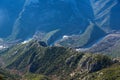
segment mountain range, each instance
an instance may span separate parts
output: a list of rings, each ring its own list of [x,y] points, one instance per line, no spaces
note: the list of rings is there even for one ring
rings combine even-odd
[[[46,46],[44,42],[33,40],[30,41],[26,43],[21,43],[14,46],[1,53],[0,58],[1,66],[5,69],[7,68],[10,73],[8,73],[6,79],[9,78],[12,80],[13,77],[14,79],[15,80],[56,80],[101,80],[106,79],[110,80],[114,79],[115,80],[119,80],[120,78],[119,74],[120,70],[120,63],[119,59],[115,58],[113,59],[107,56],[98,54],[87,53],[79,52],[71,48],[67,48],[55,46],[53,47]],[[15,73],[18,77],[14,77]],[[5,76],[7,75],[5,74],[4,74]],[[3,74],[2,72],[1,74]],[[115,72],[117,73],[114,73]],[[97,76],[98,75],[100,76]]]
[[[17,0],[0,0],[0,80],[120,80],[120,17],[120,0]]]
[[[1,15],[5,16],[2,14],[9,15],[4,17],[5,21],[1,19],[3,25],[1,25],[0,37],[5,38],[8,36],[8,38],[6,39],[15,40],[17,39],[24,40],[31,38],[35,33],[39,31],[40,32],[47,33],[54,30],[59,29],[58,33],[57,31],[53,36],[51,36],[48,42],[50,44],[52,44],[61,39],[65,35],[69,36],[76,35],[80,35],[84,33],[86,33],[85,32],[91,24],[91,21],[98,29],[98,31],[101,30],[101,32],[110,33],[116,31],[117,31],[120,29],[119,25],[120,25],[119,21],[120,13],[120,1],[118,0],[105,0],[107,1],[99,0],[101,1],[95,0],[70,0],[57,0],[59,1],[51,0],[44,1],[42,0],[18,0],[20,1],[12,0],[8,0],[10,1],[5,0],[1,0]],[[88,38],[89,42],[84,44],[90,44],[101,38],[102,37],[106,36],[102,34],[98,34],[99,37],[95,37],[94,39],[89,40]],[[93,32],[94,33],[94,29],[91,33],[91,34],[89,35],[95,36],[92,33]],[[83,44],[82,48],[84,46]]]

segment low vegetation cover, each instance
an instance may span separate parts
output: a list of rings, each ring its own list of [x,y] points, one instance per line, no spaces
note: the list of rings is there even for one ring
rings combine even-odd
[[[14,46],[5,51],[1,55],[1,59],[3,59],[4,63],[4,65],[3,66],[11,71],[14,71],[14,74],[18,74],[19,78],[24,79],[31,80],[102,80],[105,76],[107,80],[108,79],[114,78],[114,74],[115,75],[118,73],[119,73],[119,68],[120,65],[118,63],[120,62],[117,60],[115,61],[111,58],[107,56],[99,54],[95,54],[79,52],[71,48],[67,48],[54,46],[55,47],[44,46],[40,44],[42,42],[34,40],[33,40],[28,43],[24,44],[21,44],[21,43]],[[102,72],[104,74],[103,78],[101,78],[99,79],[99,76],[94,76],[97,75]],[[111,67],[115,65],[115,63],[118,67]],[[110,70],[111,72],[107,71]],[[109,75],[113,74],[112,76]],[[117,80],[117,79],[118,78],[114,79]],[[116,74],[115,72],[116,70]]]

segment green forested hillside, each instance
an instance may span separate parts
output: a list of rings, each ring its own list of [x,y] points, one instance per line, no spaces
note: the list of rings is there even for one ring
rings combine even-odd
[[[17,80],[22,78],[20,76],[16,74],[13,74],[9,71],[7,70],[9,69],[0,68],[0,80]]]
[[[53,46],[55,47],[48,47],[40,45],[41,42],[39,41],[35,41],[33,40],[28,43],[22,44],[21,43],[10,48],[4,52],[1,56],[2,57],[5,64],[4,66],[9,69],[12,70],[14,70],[13,69],[18,71],[22,74],[25,74],[22,77],[28,80],[38,80],[42,78],[44,79],[42,80],[48,80],[48,78],[52,80],[86,80],[88,79],[86,78],[90,76],[90,79],[87,80],[90,80],[96,80],[96,76],[91,78],[91,75],[95,75],[97,74],[96,71],[98,71],[98,72],[111,69],[112,68],[107,68],[111,66],[116,63],[110,58],[107,56],[98,54],[84,53],[75,51],[74,49],[61,47]],[[110,73],[105,73],[106,75],[104,76],[110,75]],[[117,70],[118,70],[116,66],[115,72]],[[44,75],[48,77],[41,76]],[[115,74],[114,71],[113,74]]]

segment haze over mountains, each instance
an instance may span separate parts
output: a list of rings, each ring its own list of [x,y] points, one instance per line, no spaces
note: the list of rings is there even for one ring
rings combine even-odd
[[[0,0],[0,80],[120,80],[120,0]]]
[[[21,12],[24,2],[24,0],[18,0],[20,1],[12,0],[0,0],[0,16],[1,14],[0,21],[0,37],[5,38],[10,35],[13,28],[13,26],[17,18],[19,13]]]
[[[45,0],[47,1],[41,0],[18,0],[20,1],[12,0],[8,0],[10,1],[5,0],[1,0],[1,15],[4,14],[3,16],[4,17],[4,15],[8,15],[9,16],[5,16],[5,21],[1,19],[3,21],[0,28],[1,31],[0,36],[4,38],[8,36],[10,36],[10,37],[12,40],[19,39],[25,40],[33,36],[36,32],[36,31],[45,32],[47,32],[45,33],[58,29],[60,30],[52,36],[52,40],[50,37],[51,42],[49,42],[50,44],[56,41],[61,38],[65,35],[70,35],[68,36],[75,35],[79,35],[85,32],[86,28],[87,29],[91,22],[96,25],[96,27],[100,28],[101,29],[107,33],[117,30],[117,31],[120,29],[119,24],[120,26],[119,20],[120,22],[120,1],[118,0],[105,0],[107,1],[102,0],[98,1],[99,0],[56,0],[58,1],[52,0]],[[98,37],[94,40],[97,40],[102,37],[104,36],[99,34],[97,34],[101,37]],[[93,35],[95,34],[90,34]]]

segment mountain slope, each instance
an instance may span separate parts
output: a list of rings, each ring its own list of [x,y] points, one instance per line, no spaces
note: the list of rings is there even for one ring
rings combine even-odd
[[[120,33],[118,32],[119,33],[114,34],[116,33],[112,34],[110,34],[105,37],[99,41],[99,42],[95,44],[90,48],[89,47],[88,52],[97,53],[97,52],[100,53],[112,56],[113,57],[120,57],[120,53],[119,55],[120,51]]]
[[[12,74],[11,72],[6,69],[2,68],[0,68],[0,80],[17,80],[22,78],[20,76],[16,74]]]
[[[30,41],[29,43],[23,44],[19,44],[4,52],[1,56],[5,62],[5,66],[10,69],[15,69],[23,73],[23,74],[27,72],[31,72],[33,74],[37,73],[38,74],[46,75],[47,76],[53,80],[69,80],[73,79],[77,80],[77,78],[81,78],[81,80],[83,79],[84,74],[88,75],[90,72],[90,74],[100,70],[104,68],[106,68],[110,66],[114,63],[113,60],[106,56],[102,55],[86,53],[77,52],[74,50],[70,48],[58,47],[45,47],[40,45],[38,41]]]
[[[108,31],[114,28],[115,30],[114,26],[115,27],[118,29],[120,28],[119,26],[120,24],[118,23],[113,23],[114,19],[116,21],[120,19],[116,18],[115,17],[117,15],[118,16],[120,15],[118,15],[119,13],[119,4],[118,0],[105,0],[107,1],[99,0],[100,1],[96,0],[90,0],[92,8],[93,8],[94,18],[95,23],[106,31]],[[118,11],[117,13],[114,11]],[[114,17],[113,17],[111,16],[115,16]],[[115,15],[114,14],[116,14],[116,15]]]
[[[12,37],[16,38],[14,39],[18,39],[20,38],[25,39],[26,37],[30,37],[34,34],[37,29],[37,31],[39,30],[45,32],[51,31],[56,29],[60,29],[61,30],[58,36],[58,38],[65,34],[71,34],[78,33],[81,31],[78,29],[85,30],[87,23],[88,25],[87,18],[82,16],[83,14],[84,13],[80,13],[78,6],[82,6],[82,10],[84,7],[80,2],[81,1],[72,1],[74,0],[68,1],[60,1],[62,0],[55,1],[45,0],[47,1],[40,0],[36,0],[35,2],[32,0],[30,3],[29,0],[25,3],[23,10],[21,12],[21,16],[19,16],[14,26]],[[85,13],[88,13],[89,10],[89,12],[91,15],[90,10],[91,11],[89,7],[86,7],[86,8],[88,11],[85,11]],[[82,3],[85,3],[85,1],[82,1]],[[29,1],[29,5],[28,3]],[[89,6],[88,4],[87,6]],[[74,28],[74,32],[73,30]],[[21,32],[22,30],[22,34]],[[78,2],[80,3],[77,3]],[[76,13],[77,12],[79,13]],[[64,31],[65,30],[67,31]]]
[[[59,36],[70,34],[79,34],[79,32],[84,32],[84,31],[89,24],[89,19],[95,23],[101,28],[107,32],[109,32],[113,30],[118,30],[119,28],[119,18],[116,18],[120,16],[119,13],[119,8],[120,6],[119,1],[115,0],[114,1],[110,0],[105,0],[107,1],[101,0],[100,1],[94,0],[89,0],[83,1],[75,0],[63,1],[59,0],[57,1],[51,0],[43,1],[37,0],[35,1],[31,0],[27,0],[24,5],[22,12],[21,10],[21,14],[18,18],[14,26],[13,35],[14,37],[18,38],[22,38],[29,37],[33,34],[34,34],[37,28],[37,30],[46,31],[51,31],[56,29],[56,28],[61,30],[62,34],[59,34]],[[28,25],[29,27],[29,31],[27,31],[28,29]],[[25,33],[21,33],[22,30]],[[28,33],[31,32],[31,34]],[[73,30],[74,28],[74,32]],[[102,4],[104,5],[101,5]],[[65,30],[67,31],[64,31]]]
[[[12,0],[0,0],[0,38],[4,38],[8,37],[11,33],[13,28],[14,22],[15,22],[17,17],[18,17],[18,15],[21,11],[23,7],[24,1],[26,0],[18,0],[20,1]]]
[[[69,36],[71,37],[67,36],[69,37],[64,39],[64,37],[62,40],[58,41],[56,45],[64,46],[69,47],[75,48],[84,47],[90,46],[96,42],[98,38],[99,40],[100,38],[105,36],[106,34],[103,30],[93,23],[91,22],[90,24],[84,33],[80,35],[74,36]]]
[[[120,65],[118,64],[116,64],[114,65],[109,68],[104,69],[99,71],[92,74],[90,74],[87,76],[85,76],[87,77],[83,79],[86,80],[119,80],[120,78],[119,74],[120,72]]]
[[[89,23],[91,20],[98,28],[99,31],[99,28],[107,33],[110,33],[116,30],[116,31],[120,30],[119,24],[120,25],[119,19],[120,15],[120,1],[118,0],[105,0],[107,1],[102,0],[98,1],[99,0],[85,0],[87,1],[79,0],[56,0],[58,1],[52,0],[45,0],[47,1],[39,0],[22,0],[18,1],[10,0],[11,1],[3,0],[1,2],[1,8],[2,12],[1,15],[3,14],[8,15],[6,14],[11,14],[7,16],[11,19],[10,20],[3,18],[0,19],[6,19],[6,20],[6,22],[0,28],[1,31],[0,36],[5,38],[7,36],[11,33],[11,35],[6,39],[9,40],[17,40],[15,39],[21,40],[25,40],[31,38],[37,31],[45,33],[47,33],[54,30],[59,29],[59,32],[55,33],[53,37],[48,40],[49,41],[49,45],[53,44],[57,41],[61,39],[64,35],[68,35],[70,36],[74,35],[76,36],[85,33],[86,30],[88,29]],[[94,41],[95,40],[97,40],[104,36],[100,34],[97,36],[100,36],[94,39],[90,38]],[[87,46],[89,46],[91,44],[88,40]],[[92,34],[92,36],[95,36],[95,34]],[[85,45],[87,43],[85,43],[81,45]],[[5,11],[3,10],[5,7]],[[94,30],[91,31],[95,32]],[[11,31],[12,28],[12,33]]]

